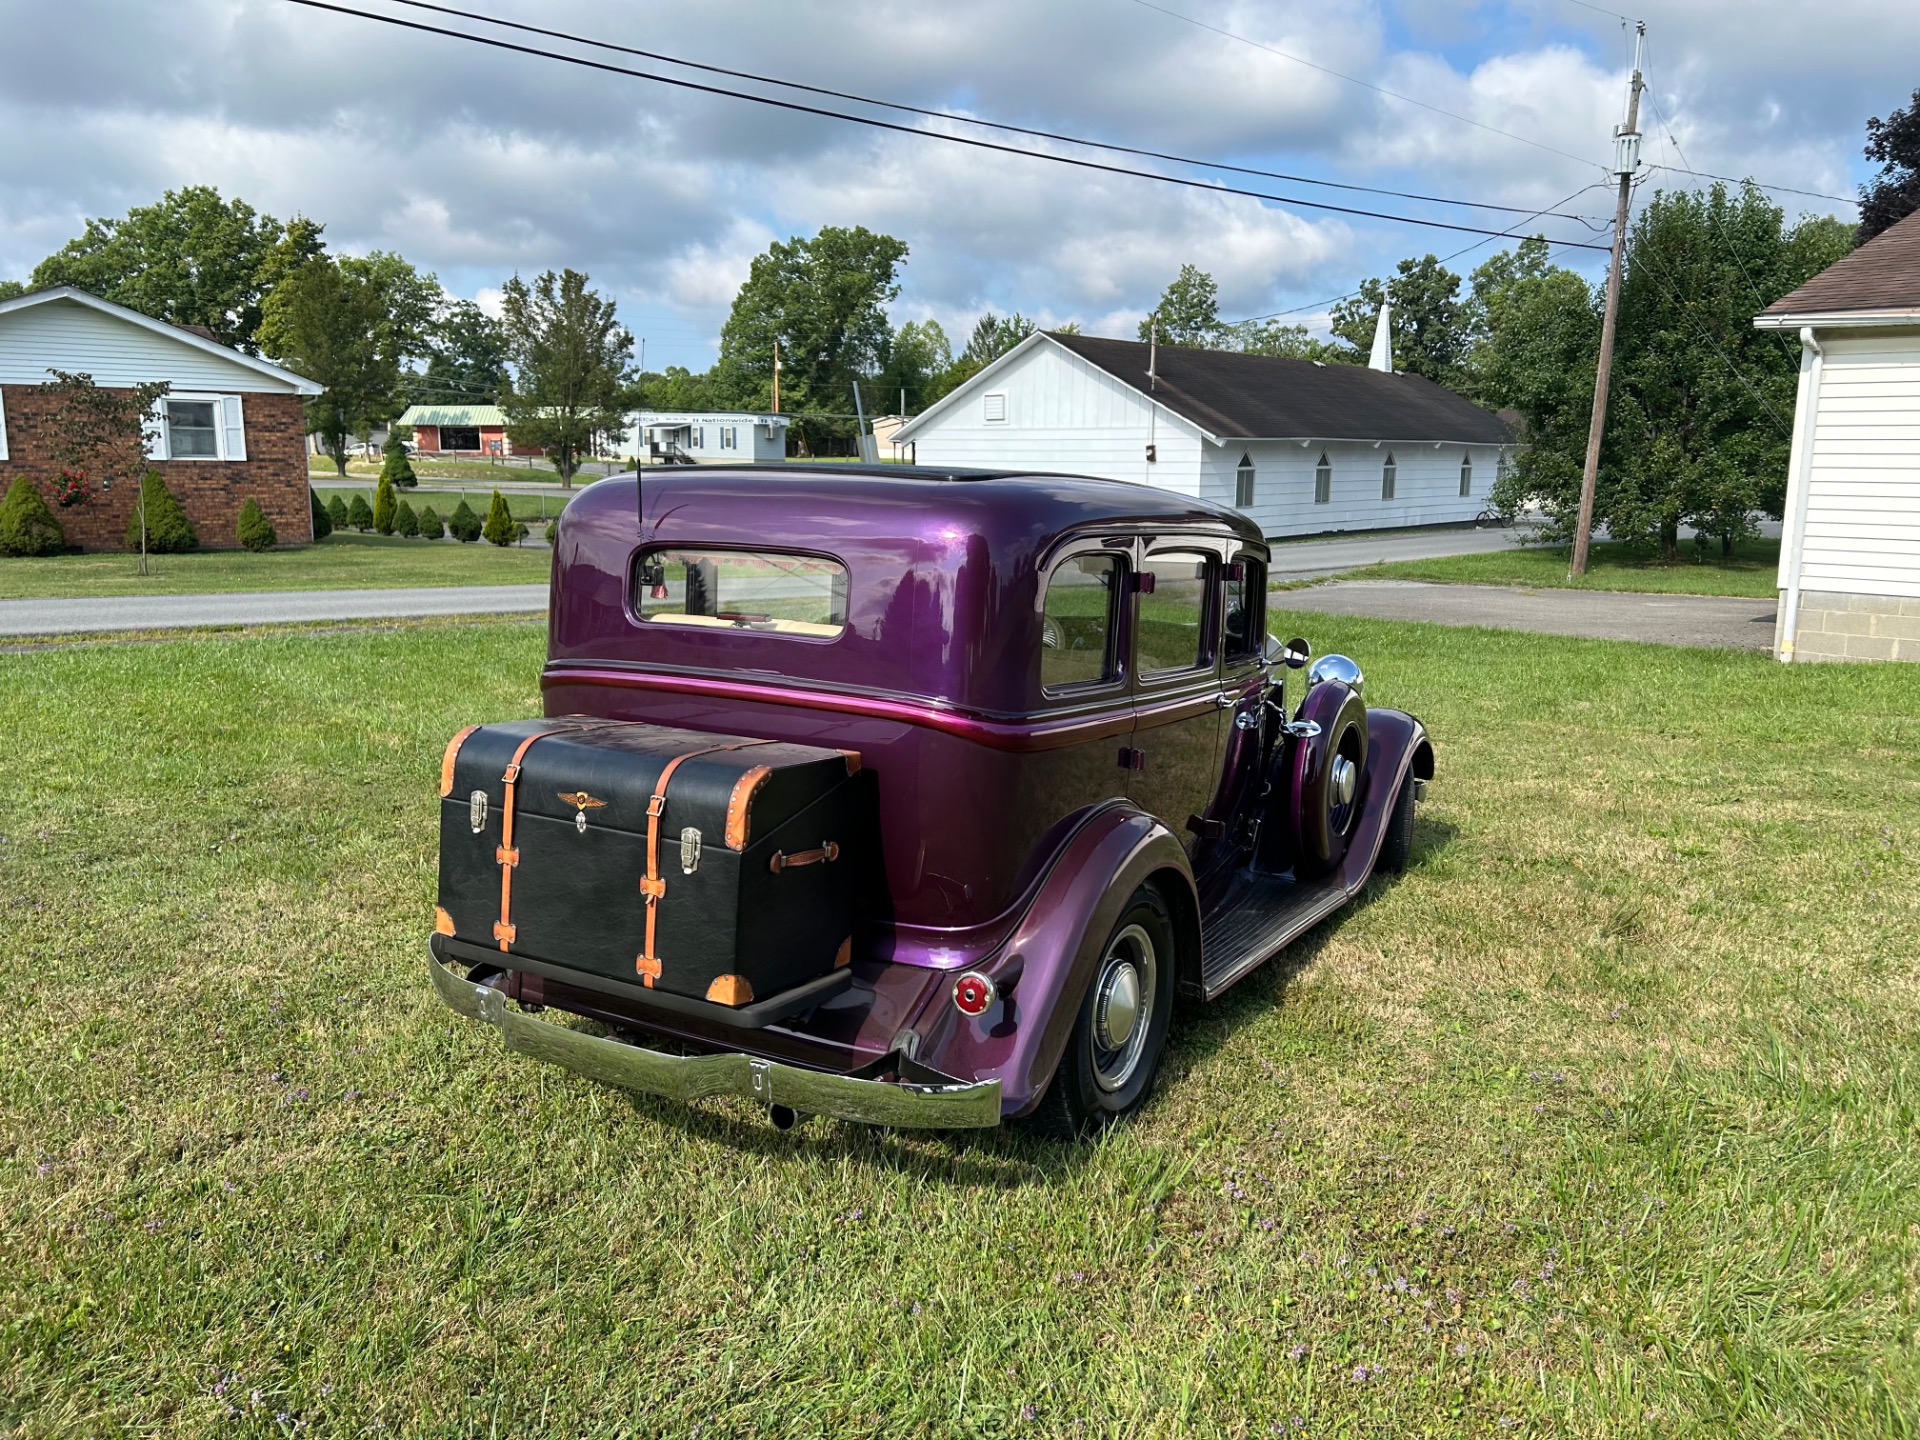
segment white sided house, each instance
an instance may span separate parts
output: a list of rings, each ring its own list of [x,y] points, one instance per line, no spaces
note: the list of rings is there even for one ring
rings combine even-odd
[[[1801,356],[1781,549],[1775,651],[1782,661],[1843,659],[1920,660],[1920,212],[1902,220],[1765,310],[1754,322],[1761,328],[1798,332]]]
[[[628,452],[637,456],[641,464],[729,464],[785,461],[789,416],[751,412],[671,412],[639,411],[628,415]]]
[[[1090,475],[1146,483],[1241,509],[1270,537],[1469,522],[1488,506],[1487,496],[1512,441],[1503,421],[1435,382],[1386,370],[1038,331],[893,434],[920,464]]]

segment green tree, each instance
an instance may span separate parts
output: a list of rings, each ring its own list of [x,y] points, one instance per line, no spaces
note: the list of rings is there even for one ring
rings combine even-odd
[[[373,513],[363,494],[355,493],[348,508],[348,525],[362,533],[367,533],[373,528],[374,520]]]
[[[40,490],[23,475],[15,477],[0,504],[0,555],[15,557],[43,556],[61,553],[66,547],[64,531]]]
[[[399,432],[411,428],[396,426],[390,429],[383,447],[383,460],[381,479],[401,488],[414,488],[418,482],[405,447],[406,436]]]
[[[406,499],[401,499],[396,506],[394,520],[394,530],[398,535],[408,538],[417,537],[420,533],[419,517]]]
[[[724,408],[716,399],[712,372],[694,373],[684,367],[670,366],[663,372],[650,372],[637,378],[634,384],[634,407],[668,411],[696,411]]]
[[[83,234],[46,259],[33,272],[34,287],[73,284],[148,315],[177,324],[204,326],[222,343],[256,354],[256,332],[262,320],[264,298],[282,276],[322,253],[321,226],[299,217],[285,224],[238,199],[226,200],[212,187],[194,186],[167,192],[159,202],[133,209],[120,219],[88,219]]]
[[[312,537],[316,542],[330,535],[334,527],[332,515],[328,507],[322,504],[316,492],[309,489],[310,501]]]
[[[419,388],[433,400],[473,404],[497,404],[508,377],[508,345],[502,325],[472,301],[458,300],[444,307],[433,335],[433,344]]]
[[[448,520],[448,531],[460,543],[473,543],[482,537],[482,523],[463,496],[460,502]]]
[[[515,446],[540,448],[554,464],[564,486],[568,486],[597,434],[620,428],[633,337],[617,321],[615,304],[589,288],[587,275],[568,268],[557,275],[549,269],[528,285],[516,274],[503,288],[503,326],[514,371],[499,398]]]
[[[515,523],[507,503],[501,493],[496,488],[492,493],[487,515],[482,527],[482,536],[492,544],[503,547],[512,544],[515,538]]]
[[[1209,347],[1216,343],[1222,327],[1218,309],[1218,286],[1210,274],[1189,263],[1183,264],[1177,276],[1168,286],[1153,309],[1139,324],[1138,339],[1148,342],[1156,332],[1160,342],[1180,346]]]
[[[425,505],[417,515],[417,526],[420,537],[433,540],[440,540],[445,532],[445,524],[433,507]]]
[[[15,298],[28,292],[27,285],[19,281],[0,279],[0,301]]]
[[[51,403],[47,439],[48,454],[61,469],[82,473],[105,489],[115,481],[132,482],[146,471],[146,438],[154,408],[170,390],[167,382],[145,382],[128,387],[98,387],[89,374],[48,370],[54,379],[42,383],[42,390]],[[148,547],[145,542],[146,486],[136,494],[131,533],[140,536],[140,543],[129,546],[139,554],[137,574],[146,575]]]
[[[1395,369],[1450,386],[1459,384],[1469,342],[1459,299],[1461,277],[1446,269],[1433,254],[1400,261],[1394,275],[1383,281],[1373,277],[1362,282],[1355,296],[1333,307],[1330,329],[1356,352],[1355,359],[1364,360],[1369,355],[1381,302],[1390,301],[1393,307],[1390,324]]]
[[[244,503],[239,514],[236,527],[236,536],[242,546],[250,551],[259,552],[272,548],[277,542],[277,535],[274,528],[265,515],[256,498],[249,496]]]
[[[749,277],[736,296],[722,332],[719,357],[714,370],[716,398],[745,410],[771,408],[776,344],[779,350],[781,409],[796,413],[796,427],[807,450],[827,435],[848,430],[808,411],[843,414],[852,408],[851,382],[878,372],[885,363],[892,333],[884,308],[898,297],[897,271],[909,252],[905,242],[861,228],[826,227],[812,237],[774,243],[751,263]]]
[[[199,539],[196,530],[176,497],[166,485],[159,471],[149,469],[142,478],[139,496],[129,520],[125,536],[128,549],[143,554],[183,553],[199,548]]]
[[[1360,357],[1350,347],[1313,338],[1304,324],[1287,324],[1275,319],[1243,321],[1223,326],[1217,331],[1213,343],[1217,348],[1244,353],[1296,359],[1316,360],[1325,363],[1355,363]]]
[[[394,518],[396,510],[396,497],[393,481],[383,473],[377,481],[374,499],[371,512],[373,527],[376,532],[383,535],[394,534]]]
[[[945,393],[941,383],[954,362],[947,336],[938,322],[929,319],[901,325],[893,332],[886,361],[875,379],[876,398],[873,402],[876,409],[899,405],[901,392],[905,391],[907,413],[916,413]]]
[[[349,513],[346,503],[336,494],[327,501],[326,508],[333,530],[345,530],[350,524]]]
[[[1920,89],[1916,89],[1908,106],[1894,109],[1884,118],[1870,118],[1866,124],[1867,140],[1863,154],[1881,167],[1872,184],[1860,186],[1860,219],[1856,243],[1863,243],[1920,208]]]
[[[386,333],[388,319],[381,287],[322,255],[305,263],[281,281],[267,298],[258,336],[268,352],[326,388],[306,401],[307,426],[335,461],[339,476],[345,477],[348,436],[365,432],[390,417],[396,393],[398,362]]]

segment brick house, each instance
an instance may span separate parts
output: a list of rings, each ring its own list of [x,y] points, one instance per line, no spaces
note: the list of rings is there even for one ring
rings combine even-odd
[[[256,498],[284,545],[312,541],[303,397],[320,393],[322,386],[282,368],[232,349],[190,329],[163,322],[71,286],[57,286],[0,302],[0,483],[20,474],[47,480],[58,471],[46,444],[54,397],[40,388],[52,369],[91,375],[96,384],[112,388],[163,380],[171,384],[148,429],[148,456],[195,526],[204,548],[235,548],[237,516],[247,497]],[[138,488],[127,479],[88,503],[56,511],[70,543],[88,550],[121,550]]]

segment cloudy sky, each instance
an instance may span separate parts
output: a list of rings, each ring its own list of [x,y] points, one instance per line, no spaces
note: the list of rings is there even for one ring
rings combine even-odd
[[[911,245],[895,319],[937,318],[957,340],[984,307],[1124,335],[1185,260],[1214,272],[1229,316],[1302,308],[1299,319],[1405,255],[1452,254],[1480,237],[1087,171],[718,97],[272,0],[0,0],[0,276],[20,279],[94,215],[115,215],[182,184],[212,184],[273,214],[314,216],[337,251],[398,250],[458,294],[486,299],[508,273],[573,265],[616,296],[652,367],[709,364],[720,322],[752,256],[773,239],[858,222]],[[460,8],[714,65],[1065,134],[1325,180],[1603,218],[1611,208],[1603,183],[1610,127],[1619,118],[1630,46],[1618,17],[1568,0],[1389,0],[1332,5],[1280,0],[706,0],[699,4],[594,0],[445,0]],[[1920,6],[1909,0],[1679,0],[1649,12],[1647,160],[1845,197],[1863,177],[1863,121],[1903,104],[1920,82]],[[1254,178],[1001,136],[1018,144],[1329,203],[1499,229],[1525,217]],[[791,92],[485,26],[383,0],[339,0],[343,5],[772,96]],[[1533,221],[1556,240],[1603,239],[1580,220]],[[1837,202],[1776,192],[1786,209],[1850,214]],[[989,131],[893,114],[895,122],[992,138]],[[1464,271],[1505,242],[1492,241],[1453,262]],[[886,110],[817,99],[813,103],[886,119]],[[1566,262],[1594,269],[1601,256],[1570,248]],[[1700,183],[1661,171],[1648,186]]]

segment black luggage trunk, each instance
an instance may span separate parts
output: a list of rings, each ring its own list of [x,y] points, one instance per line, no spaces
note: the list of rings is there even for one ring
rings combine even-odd
[[[508,969],[515,957],[733,1007],[765,1000],[849,963],[855,866],[872,852],[871,812],[860,800],[857,756],[836,750],[575,716],[480,726],[454,737],[443,763],[438,932],[498,953]]]

